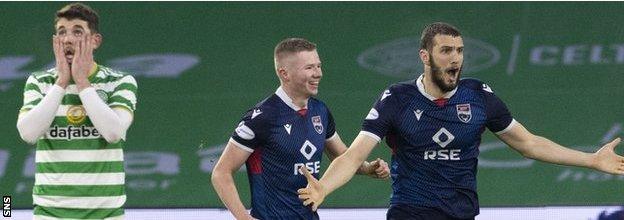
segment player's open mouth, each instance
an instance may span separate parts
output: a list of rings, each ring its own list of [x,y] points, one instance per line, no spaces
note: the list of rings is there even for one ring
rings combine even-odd
[[[318,87],[319,83],[320,82],[309,82],[310,85]]]
[[[449,75],[454,76],[458,73],[459,73],[460,69],[461,68],[454,67],[452,68],[447,69],[447,71],[446,71]]]
[[[65,48],[64,54],[65,52],[65,57],[68,59],[72,59],[74,55],[74,53],[73,49],[69,48],[67,48],[66,50]]]

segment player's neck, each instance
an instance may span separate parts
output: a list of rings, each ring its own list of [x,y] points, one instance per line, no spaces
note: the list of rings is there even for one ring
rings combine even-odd
[[[305,108],[307,108],[307,105],[309,97],[304,95],[297,95],[297,93],[293,90],[295,89],[291,89],[287,86],[282,86],[283,89],[287,96],[291,99],[293,104],[298,107],[302,109]]]
[[[427,74],[426,72],[423,77],[422,82],[424,86],[424,91],[428,94],[436,98],[437,99],[444,98],[446,94],[446,93],[442,91],[442,89],[437,86],[431,79],[431,73]]]

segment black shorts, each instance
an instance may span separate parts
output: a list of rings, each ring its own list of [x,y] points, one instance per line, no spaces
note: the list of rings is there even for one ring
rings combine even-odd
[[[474,220],[474,217],[466,219],[455,218],[450,216],[443,212],[436,209],[423,207],[418,207],[409,205],[401,204],[394,204],[396,205],[391,205],[387,213],[387,220]]]

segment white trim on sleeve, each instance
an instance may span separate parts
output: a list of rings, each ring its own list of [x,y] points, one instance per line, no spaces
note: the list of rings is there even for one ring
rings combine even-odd
[[[512,119],[512,120],[508,126],[504,129],[500,131],[494,133],[497,135],[501,135],[507,132],[513,128],[517,123],[518,122],[514,119]]]
[[[253,153],[254,151],[254,149],[248,147],[238,142],[232,138],[229,139],[229,140],[231,143],[245,151],[250,152],[248,153]]]
[[[337,137],[338,137],[338,133],[335,131],[333,135],[330,137],[325,140],[328,141],[329,141]]]
[[[367,131],[360,131],[359,135],[364,135],[370,137],[374,139],[378,142],[382,141],[381,140],[381,138],[375,134]]]

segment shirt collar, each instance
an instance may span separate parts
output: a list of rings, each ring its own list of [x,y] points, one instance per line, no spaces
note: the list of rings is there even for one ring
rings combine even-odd
[[[432,101],[438,99],[427,93],[426,93],[423,82],[422,82],[424,78],[424,74],[421,74],[416,81],[417,87],[420,93],[427,98]],[[455,94],[459,85],[456,88],[451,91],[444,94],[443,98],[449,99],[451,97]]]
[[[302,109],[302,108],[294,104],[292,100],[286,93],[281,86],[279,87],[278,87],[275,93],[281,100],[291,108],[296,111],[298,111]],[[306,99],[306,103],[307,105],[307,101]]]
[[[89,77],[93,75],[97,72],[98,72],[98,64],[94,62],[94,64],[92,68],[91,68],[89,73]]]

